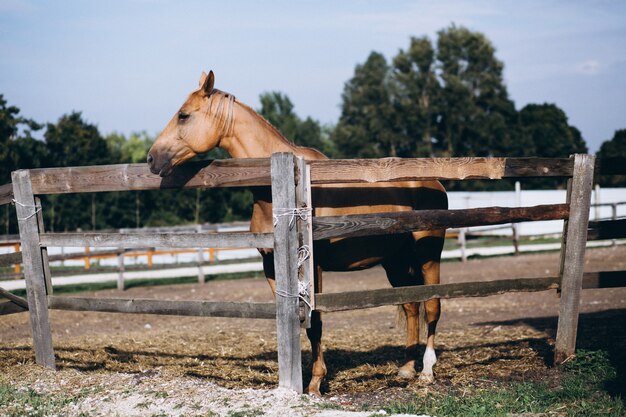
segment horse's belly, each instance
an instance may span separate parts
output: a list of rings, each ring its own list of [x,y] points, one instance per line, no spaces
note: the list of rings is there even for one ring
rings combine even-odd
[[[314,249],[316,263],[320,265],[323,270],[328,271],[350,271],[370,268],[377,265],[393,256],[400,256],[400,254],[412,240],[410,235],[386,235],[384,236],[373,236],[321,241],[316,242]]]

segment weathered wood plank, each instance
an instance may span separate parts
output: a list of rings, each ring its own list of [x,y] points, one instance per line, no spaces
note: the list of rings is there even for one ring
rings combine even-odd
[[[311,213],[303,218],[299,218],[296,225],[298,235],[299,255],[307,258],[298,260],[299,268],[298,272],[299,280],[303,283],[308,284],[308,291],[304,296],[306,303],[302,301],[300,306],[302,311],[301,318],[301,326],[307,329],[311,327],[311,319],[312,311],[315,307],[314,302],[315,284],[313,259],[312,214],[310,174],[310,169],[303,157],[297,157],[297,165],[296,206],[302,209],[310,209]]]
[[[0,185],[0,205],[4,205],[10,203],[13,199],[14,198],[13,193],[13,187],[11,183],[8,184]]]
[[[14,273],[16,272],[11,272],[9,273],[4,273],[0,274],[0,281],[3,280],[23,279],[24,278],[24,274],[22,272]]]
[[[317,310],[325,312],[370,308],[388,305],[397,305],[412,302],[420,302],[435,298],[443,299],[465,297],[481,297],[511,292],[523,292],[542,291],[559,288],[559,277],[548,277],[546,278],[522,278],[475,282],[455,283],[379,289],[375,290],[316,294]]]
[[[47,194],[135,190],[148,190],[164,188],[182,188],[253,186],[270,186],[269,160],[262,158],[238,159],[201,161],[186,164],[176,168],[170,176],[163,178],[149,172],[147,164],[129,164],[37,169],[30,170],[34,194]],[[523,158],[427,158],[413,159],[385,158],[374,160],[343,160],[311,161],[312,171],[312,183],[319,183],[393,181],[416,179],[491,179],[539,176],[572,176],[572,161],[567,159]],[[0,186],[0,204],[12,201],[11,184]]]
[[[22,253],[20,252],[13,252],[15,253],[1,254],[0,255],[0,266],[4,267],[12,265],[21,263],[22,261]]]
[[[256,248],[273,246],[273,237],[272,233],[259,234],[244,232],[220,232],[218,233],[134,233],[125,234],[115,233],[45,233],[40,236],[41,245],[48,247],[60,246],[73,247],[82,247],[86,246],[97,247],[122,247],[129,248],[162,247],[185,248]]]
[[[270,180],[269,159],[242,159],[202,161],[189,163],[175,168],[170,176],[163,178],[149,172],[148,164],[127,164],[58,168],[32,169],[31,174],[34,194],[53,194],[83,192],[122,191],[129,190],[151,190],[165,188],[196,188],[219,187],[256,186],[270,186]]]
[[[612,220],[590,221],[589,224],[587,238],[588,241],[597,240],[613,239],[626,238],[626,219],[620,219],[616,220]]]
[[[15,234],[13,235],[1,235],[0,238],[0,244],[7,245],[18,243],[20,243],[19,236],[19,234]]]
[[[0,287],[0,297],[3,297],[9,300],[13,303],[16,304],[24,309],[28,309],[28,301],[25,299],[21,297],[15,295],[8,291],[3,288]]]
[[[83,258],[89,256],[93,257],[104,256],[113,256],[117,255],[121,252],[124,252],[124,250],[117,249],[115,250],[103,250],[84,252],[73,252],[54,255],[49,255],[48,258],[50,262],[66,260],[77,259]]]
[[[274,303],[230,302],[219,302],[196,300],[172,300],[101,298],[88,298],[57,296],[48,296],[48,304],[50,309],[64,310],[106,312],[146,314],[176,315],[181,316],[221,317],[242,318],[251,318],[274,319],[276,315]]]
[[[561,176],[567,177],[572,175],[573,161],[569,159],[527,158],[401,158],[385,158],[381,159],[323,160],[309,162],[311,166],[311,184],[332,183],[346,183],[419,180],[430,180],[495,179],[525,177],[538,177]]]
[[[24,312],[28,311],[28,309],[11,302],[6,301],[4,302],[0,302],[0,316]]]
[[[421,230],[434,230],[448,228],[457,228],[484,225],[491,225],[515,222],[530,221],[555,220],[567,219],[569,212],[569,208],[567,204],[554,204],[529,207],[495,207],[455,210],[424,210],[404,212],[357,215],[319,217],[313,218],[313,236],[315,240],[319,240],[340,237],[353,237],[371,235],[402,233]]]
[[[47,247],[41,247],[40,249],[42,258],[45,281],[46,295],[53,295],[53,288],[51,280],[51,274]],[[45,230],[43,218],[43,208],[36,215],[39,232],[43,233]],[[35,201],[36,205],[41,207],[41,201],[39,197],[35,197]]]
[[[120,292],[121,291],[125,290],[125,284],[124,275],[125,269],[124,256],[124,252],[123,248],[119,248],[118,250],[117,259],[118,272],[117,283],[117,288]]]
[[[558,325],[555,346],[555,364],[561,364],[574,353],[576,344],[577,330],[582,284],[587,233],[594,169],[595,156],[576,154],[574,161],[574,174],[571,182],[570,199],[570,212],[565,249],[562,253],[563,257],[562,264],[561,291]]]
[[[276,153],[271,156],[272,190],[273,209],[276,220],[274,226],[274,262],[276,289],[276,314],[279,372],[279,386],[291,389],[299,393],[303,392],[300,338],[297,255],[298,243],[297,230],[288,212],[296,208],[295,185],[295,174],[294,155],[286,153]]]
[[[36,207],[31,185],[29,170],[19,170],[12,173],[12,180],[16,204],[16,209],[20,236],[29,312],[35,351],[36,362],[44,367],[55,369],[55,360],[47,304],[45,279],[42,253],[39,243],[39,229],[37,215],[41,207]]]

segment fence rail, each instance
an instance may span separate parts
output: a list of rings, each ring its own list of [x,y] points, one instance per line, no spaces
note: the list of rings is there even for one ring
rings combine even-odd
[[[47,246],[82,247],[86,246],[97,247],[121,247],[128,248],[163,247],[190,248],[206,247],[223,248],[273,248],[273,237],[272,233],[258,234],[243,232],[222,232],[205,234],[193,233],[163,233],[149,234],[135,233],[131,234],[109,233],[40,233],[40,245]]]

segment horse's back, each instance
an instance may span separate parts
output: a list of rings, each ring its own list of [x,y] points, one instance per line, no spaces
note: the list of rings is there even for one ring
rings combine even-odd
[[[316,216],[332,216],[410,211],[414,210],[447,209],[448,204],[445,189],[437,181],[411,182],[396,182],[369,184],[334,184],[313,188],[312,201]],[[402,234],[371,236],[352,238],[323,240],[315,243],[316,262],[326,271],[347,271],[368,268],[396,257],[413,257],[415,247],[414,242],[425,237],[444,238],[445,229]]]

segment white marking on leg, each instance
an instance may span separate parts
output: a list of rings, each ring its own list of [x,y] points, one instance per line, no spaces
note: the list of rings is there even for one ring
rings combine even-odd
[[[434,349],[430,348],[431,347],[426,347],[423,358],[423,364],[422,375],[433,375],[433,367],[437,361],[436,353],[435,353]]]

